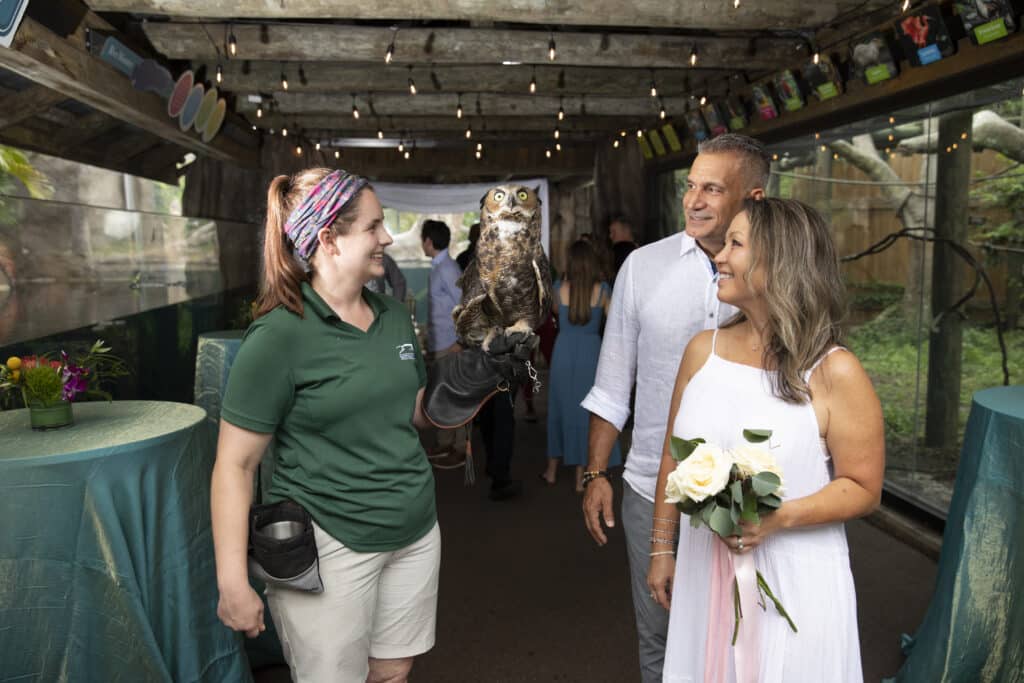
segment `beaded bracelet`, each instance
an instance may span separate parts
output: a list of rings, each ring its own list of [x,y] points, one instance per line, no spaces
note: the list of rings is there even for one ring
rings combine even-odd
[[[673,551],[655,551],[657,552],[652,552],[649,554],[651,558],[652,557],[664,555],[673,555],[676,553]]]
[[[666,539],[657,539],[652,536],[649,540],[650,544],[663,545],[675,545],[675,541]]]
[[[655,521],[660,521],[668,523],[672,525],[678,526],[680,521],[667,518],[663,518],[654,516],[653,519]]]

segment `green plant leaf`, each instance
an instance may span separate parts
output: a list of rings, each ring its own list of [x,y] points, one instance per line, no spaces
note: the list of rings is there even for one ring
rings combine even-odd
[[[762,497],[759,501],[760,504],[768,507],[774,509],[778,509],[781,505],[781,499],[778,495],[774,494],[769,494],[769,495]]]
[[[728,509],[716,506],[710,517],[708,524],[711,529],[724,538],[725,537],[731,535],[735,532],[735,526],[732,520]]]
[[[753,490],[757,495],[762,497],[772,494],[778,489],[781,484],[781,480],[776,474],[766,471],[757,474],[751,478],[751,485]]]
[[[692,528],[696,528],[700,527],[703,522],[701,514],[693,514],[690,518],[690,524]]]
[[[743,502],[743,508],[741,517],[744,522],[756,524],[760,524],[760,517],[758,513],[758,500],[756,495],[751,492],[751,493],[747,495]]]
[[[683,513],[689,515],[693,515],[697,510],[697,504],[692,500],[688,498],[685,498],[676,504],[678,509]]]
[[[744,438],[751,443],[759,443],[769,440],[772,434],[772,430],[762,429],[744,429],[742,432]]]
[[[734,505],[743,506],[743,494],[742,481],[735,481],[730,486],[732,502]]]
[[[706,441],[701,438],[697,438],[689,440],[679,438],[675,436],[671,436],[670,443],[671,455],[676,462],[680,462],[686,459],[696,448],[700,444]]]
[[[708,504],[704,505],[701,509],[701,519],[705,524],[709,524],[712,514],[718,509],[718,505],[712,501]]]
[[[738,525],[741,519],[742,508],[733,505],[728,508],[731,520],[734,525]]]

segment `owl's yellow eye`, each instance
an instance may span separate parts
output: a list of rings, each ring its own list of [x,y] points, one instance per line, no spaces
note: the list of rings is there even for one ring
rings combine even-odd
[[[521,201],[523,201],[527,200],[529,195],[528,195],[527,191],[523,190],[519,190],[517,194],[517,198]]]
[[[496,191],[493,196],[494,200],[499,201],[500,201],[504,200],[505,196],[505,192],[501,191]]]

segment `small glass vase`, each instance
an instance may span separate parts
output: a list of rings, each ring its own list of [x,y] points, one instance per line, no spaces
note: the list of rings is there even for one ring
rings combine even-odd
[[[55,405],[45,407],[37,406],[29,406],[30,425],[33,430],[50,430],[73,425],[73,403],[66,401],[62,401]]]

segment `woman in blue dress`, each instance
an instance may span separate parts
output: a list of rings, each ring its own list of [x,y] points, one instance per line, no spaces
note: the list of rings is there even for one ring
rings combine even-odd
[[[601,280],[601,263],[592,246],[584,240],[578,240],[569,247],[566,279],[554,283],[552,308],[559,321],[559,332],[552,355],[549,384],[548,427],[548,461],[546,470],[541,476],[549,484],[555,484],[559,462],[575,468],[575,488],[578,493],[583,491],[582,476],[588,457],[589,413],[579,405],[594,384],[601,343],[601,323],[607,312],[611,297],[609,285]],[[608,466],[621,465],[621,454],[616,443]]]

